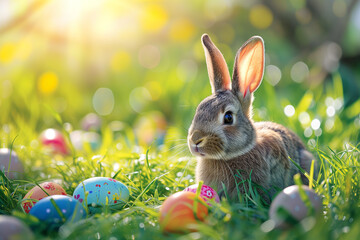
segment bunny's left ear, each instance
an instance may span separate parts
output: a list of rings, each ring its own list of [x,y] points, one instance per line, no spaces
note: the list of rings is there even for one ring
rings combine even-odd
[[[229,71],[225,60],[219,49],[216,47],[207,34],[204,34],[201,38],[205,53],[208,72],[210,82],[213,94],[219,91],[230,90],[231,88],[231,81]]]
[[[240,95],[245,98],[247,94],[253,93],[259,86],[262,80],[264,72],[264,58],[265,52],[264,43],[262,38],[258,36],[254,36],[247,41],[238,51],[235,59],[233,76],[232,83],[232,89]]]

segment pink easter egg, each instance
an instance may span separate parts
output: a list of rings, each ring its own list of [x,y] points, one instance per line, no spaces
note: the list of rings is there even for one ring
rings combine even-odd
[[[59,131],[58,130],[49,128],[42,132],[40,136],[40,139],[43,145],[50,148],[54,153],[59,153],[65,155],[69,153],[68,147],[66,143],[65,139],[62,133]]]
[[[203,184],[201,188],[200,197],[201,197],[208,203],[209,200],[213,200],[218,203],[220,202],[220,201],[219,197],[217,193],[214,189],[209,186]],[[184,189],[184,191],[186,191],[196,193],[198,186],[198,184],[194,184]]]

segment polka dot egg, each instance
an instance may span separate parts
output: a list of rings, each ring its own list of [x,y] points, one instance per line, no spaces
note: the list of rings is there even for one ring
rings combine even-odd
[[[119,209],[128,201],[129,197],[129,191],[127,187],[122,183],[114,179],[109,178],[105,177],[93,177],[95,178],[90,178],[80,183],[75,190],[72,196],[84,204],[85,202],[91,212],[98,212],[98,209],[103,207],[107,205],[114,209]]]
[[[276,196],[272,203],[270,207],[269,214],[270,219],[274,221],[275,227],[283,229],[290,227],[290,224],[287,220],[286,214],[290,215],[291,218],[295,220],[300,221],[309,216],[310,214],[315,215],[320,213],[322,208],[322,202],[321,197],[308,187],[304,185],[299,190],[299,186],[295,185],[286,188]],[[282,209],[283,213],[280,213]],[[301,191],[304,193],[302,195]]]
[[[66,222],[75,222],[83,219],[86,215],[85,209],[83,207],[77,200],[71,197],[59,195],[55,195],[44,198],[38,202],[31,209],[29,213],[37,218],[41,221],[43,221],[51,225],[60,225]]]
[[[214,201],[218,203],[220,202],[219,196],[218,195],[216,191],[209,186],[205,185],[202,185],[201,189],[200,196],[201,197],[210,205],[208,202]],[[197,192],[198,184],[194,184],[184,189],[184,191],[192,192],[195,193]]]

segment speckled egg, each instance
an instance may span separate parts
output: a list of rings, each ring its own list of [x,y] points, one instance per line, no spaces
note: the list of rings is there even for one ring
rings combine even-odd
[[[29,213],[31,209],[37,202],[37,201],[28,200],[31,199],[40,200],[49,196],[38,186],[35,186],[25,195],[23,199],[29,199],[23,201],[22,204],[23,207],[26,212]],[[65,191],[59,184],[50,182],[45,182],[40,184],[39,185],[50,195],[67,195]]]
[[[283,229],[288,228],[290,224],[286,219],[286,214],[290,214],[291,218],[298,221],[302,220],[310,215],[315,215],[320,213],[322,208],[322,202],[321,197],[308,187],[304,185],[300,188],[304,190],[305,195],[303,197],[300,195],[300,191],[299,186],[295,185],[286,188],[281,192],[277,195],[271,204],[269,212],[269,216],[275,223],[275,227]],[[285,210],[282,214],[280,209]],[[308,204],[312,206],[309,210]],[[305,199],[305,202],[302,200]]]
[[[10,216],[0,215],[0,239],[3,240],[8,240],[25,239],[30,240],[34,239],[34,235],[33,234],[27,225],[25,225],[22,221],[17,218]]]
[[[113,209],[119,209],[128,201],[129,197],[129,191],[127,187],[122,183],[114,179],[109,178],[105,177],[93,177],[95,178],[90,178],[84,181],[78,185],[73,194],[74,198],[80,200],[78,201],[82,203],[86,203],[89,208],[91,212],[96,212],[107,204]]]
[[[0,148],[0,170],[4,172],[6,176],[10,179],[18,179],[22,177],[24,172],[24,169],[22,164],[19,160],[17,154],[13,150],[11,151],[7,148]],[[9,162],[10,164],[10,170],[9,167]]]
[[[77,200],[71,197],[67,196],[57,195],[49,196],[41,200],[35,205],[30,209],[30,214],[36,217],[41,221],[51,224],[60,225],[68,221],[75,222],[83,219],[86,215],[85,209],[83,207]],[[61,216],[59,213],[60,210]]]
[[[214,201],[218,203],[220,202],[219,196],[215,190],[209,186],[203,184],[201,188],[200,194],[200,198],[201,196],[210,206],[209,202]],[[197,192],[198,184],[194,184],[184,189],[184,191],[192,192],[195,193]]]
[[[59,131],[55,129],[50,128],[43,131],[40,136],[41,143],[45,146],[48,147],[55,153],[61,154],[65,155],[69,153],[69,150],[64,137],[62,133]]]

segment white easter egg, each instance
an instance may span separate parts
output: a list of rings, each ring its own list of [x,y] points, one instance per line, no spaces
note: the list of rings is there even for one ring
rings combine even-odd
[[[11,179],[18,179],[22,177],[24,172],[24,169],[22,164],[19,160],[17,155],[14,150],[10,151],[10,149],[6,148],[0,148],[0,171],[3,171],[8,178]],[[9,169],[9,165],[10,163],[10,167]]]
[[[286,215],[290,215],[293,220],[300,221],[307,217],[311,215],[315,215],[320,213],[322,208],[322,201],[321,197],[308,187],[304,185],[301,188],[305,194],[302,197],[301,195],[299,187],[300,186],[294,185],[286,188],[279,193],[275,198],[271,204],[269,212],[269,218],[275,222],[275,227],[283,229],[288,228],[290,225]]]

